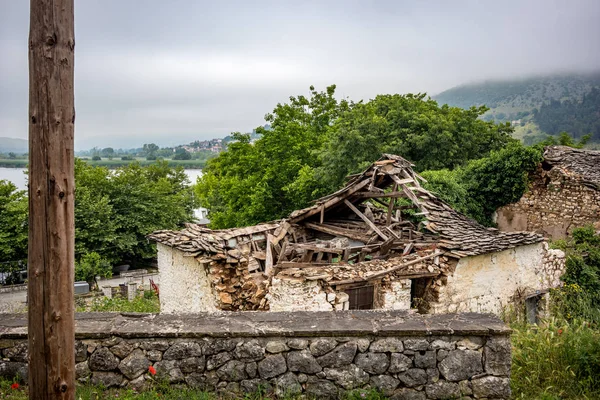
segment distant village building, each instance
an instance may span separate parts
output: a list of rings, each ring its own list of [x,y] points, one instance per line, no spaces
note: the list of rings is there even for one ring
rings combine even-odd
[[[529,191],[517,202],[498,209],[496,218],[499,229],[505,231],[534,231],[555,239],[564,238],[576,227],[591,224],[600,230],[600,151],[585,150],[562,146],[550,146],[545,149],[543,161],[531,177],[531,186]]]
[[[564,253],[558,250],[549,250],[541,235],[529,232],[504,232],[486,228],[456,211],[421,186],[422,178],[414,172],[410,163],[399,156],[385,155],[362,173],[350,177],[347,186],[318,200],[310,207],[293,212],[287,219],[243,228],[212,230],[191,223],[183,231],[157,231],[148,237],[158,243],[158,264],[161,286],[161,311],[168,313],[226,310],[327,311],[354,309],[415,309],[428,313],[462,312],[467,311],[502,313],[505,308],[525,299],[535,306],[550,288],[559,286],[564,267]]]

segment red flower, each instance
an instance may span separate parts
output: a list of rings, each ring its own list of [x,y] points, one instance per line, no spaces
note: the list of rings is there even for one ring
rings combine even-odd
[[[11,385],[11,389],[15,390],[20,388],[19,387],[20,385],[16,382]]]
[[[148,372],[149,371],[151,375],[155,375],[156,374],[156,370],[153,366],[149,366],[148,368]]]
[[[558,335],[561,335],[563,333],[563,329],[559,329],[558,331]]]

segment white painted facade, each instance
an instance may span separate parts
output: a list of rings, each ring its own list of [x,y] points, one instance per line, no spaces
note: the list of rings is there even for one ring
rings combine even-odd
[[[205,266],[201,264],[193,257],[185,257],[183,252],[157,242],[160,289],[160,299],[161,313],[192,313],[210,311],[217,311],[215,300]]]
[[[564,269],[564,252],[562,256],[562,262],[548,263],[547,243],[538,243],[514,248],[498,252],[463,258],[459,261],[453,274],[447,277],[447,284],[440,288],[439,299],[437,303],[432,304],[432,313],[477,312],[488,312],[500,315],[513,303],[516,296],[544,291],[560,285],[559,278]],[[559,259],[561,255],[553,251]]]

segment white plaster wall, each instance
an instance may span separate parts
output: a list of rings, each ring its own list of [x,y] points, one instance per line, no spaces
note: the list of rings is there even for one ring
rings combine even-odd
[[[458,263],[453,275],[448,277],[447,285],[440,287],[439,302],[432,304],[432,313],[459,312],[489,312],[501,315],[516,294],[517,290],[529,292],[539,290],[543,290],[560,285],[560,281],[556,280],[556,273],[546,261],[546,253],[545,243],[523,246],[499,252],[463,258]]]
[[[333,305],[328,301],[327,296],[317,281],[307,281],[287,279],[280,279],[273,276],[269,292],[266,296],[268,302],[270,311],[333,311]]]
[[[411,306],[411,282],[410,278],[405,280],[399,280],[391,282],[390,288],[384,289],[382,309],[395,310],[408,310]]]
[[[205,267],[193,257],[184,257],[184,253],[178,250],[158,243],[158,264],[160,284],[160,297],[161,313],[192,313],[208,311],[217,311],[215,301]]]

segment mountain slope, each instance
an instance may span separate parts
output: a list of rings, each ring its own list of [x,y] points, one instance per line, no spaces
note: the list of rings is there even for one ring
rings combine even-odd
[[[491,109],[483,115],[482,119],[503,122],[512,121],[515,128],[515,136],[529,143],[539,140],[547,134],[556,134],[555,130],[566,130],[578,137],[586,133],[596,132],[600,123],[600,116],[593,112],[594,107],[590,105],[591,93],[593,88],[600,88],[600,71],[588,74],[571,74],[544,76],[521,79],[483,82],[459,86],[445,91],[433,97],[438,103],[465,108],[484,105]],[[562,116],[567,114],[566,110],[577,109],[577,118],[569,118],[560,123],[555,122],[557,115]],[[553,116],[549,117],[549,105],[552,105]],[[587,131],[582,132],[582,124]],[[600,137],[594,137],[594,140],[599,141]],[[580,121],[585,120],[585,125]]]
[[[11,152],[19,154],[28,153],[28,141],[24,139],[11,138],[5,137],[0,137],[0,153],[7,153]]]

